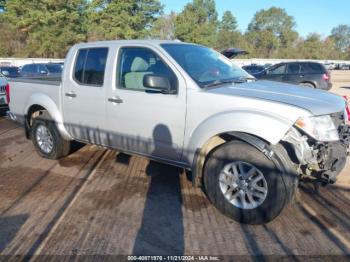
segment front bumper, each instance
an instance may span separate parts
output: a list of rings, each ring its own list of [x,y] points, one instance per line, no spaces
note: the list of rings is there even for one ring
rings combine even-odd
[[[329,183],[335,183],[338,176],[345,166],[347,159],[349,146],[340,141],[336,141],[338,142],[334,142],[323,144],[318,145],[318,156],[319,166],[320,170],[315,171],[314,176],[315,176],[324,182]]]
[[[301,177],[313,177],[325,183],[335,183],[337,177],[346,165],[347,157],[349,155],[350,133],[350,126],[345,124],[343,120],[342,124],[337,125],[339,128],[339,134],[340,140],[332,142],[324,142],[316,141],[304,134],[300,133],[297,129],[293,128],[288,132],[283,141],[288,143],[292,147],[293,151],[290,155],[298,167],[298,172]]]

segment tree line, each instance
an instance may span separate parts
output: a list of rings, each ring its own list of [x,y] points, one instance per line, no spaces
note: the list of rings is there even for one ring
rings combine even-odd
[[[201,44],[220,50],[230,47],[238,47],[249,52],[248,57],[273,58],[335,59],[350,59],[350,25],[340,25],[332,29],[331,34],[325,37],[317,33],[311,33],[306,37],[301,37],[296,30],[296,20],[283,9],[275,7],[261,10],[255,13],[245,32],[239,31],[237,21],[232,11],[225,11],[221,17],[218,16],[214,0],[195,0],[185,5],[182,11],[177,13],[164,14],[164,7],[159,0],[4,0],[0,0],[0,57],[35,57],[62,58],[73,44],[86,41],[121,39],[174,39]]]

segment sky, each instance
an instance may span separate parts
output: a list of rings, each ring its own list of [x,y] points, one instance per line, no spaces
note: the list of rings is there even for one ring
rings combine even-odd
[[[223,12],[227,10],[231,11],[236,18],[238,23],[239,29],[243,32],[246,30],[249,23],[256,12],[262,9],[267,9],[273,6],[284,8],[288,14],[294,17],[297,25],[296,28],[300,35],[304,37],[313,32],[317,32],[324,36],[328,36],[333,28],[340,24],[345,24],[350,25],[350,0],[216,0],[216,6],[220,19]],[[180,12],[183,8],[191,0],[160,0],[165,6],[165,12],[168,13],[171,11]]]

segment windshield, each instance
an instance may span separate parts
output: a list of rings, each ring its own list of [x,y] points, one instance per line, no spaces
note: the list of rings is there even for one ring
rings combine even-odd
[[[46,64],[46,66],[49,72],[52,73],[61,73],[62,71],[62,66],[59,64]]]
[[[239,67],[234,65],[229,59],[217,52],[209,48],[203,46],[191,44],[162,44],[162,46],[192,78],[200,87],[206,87],[217,83],[221,83],[239,81],[250,79],[254,78]]]

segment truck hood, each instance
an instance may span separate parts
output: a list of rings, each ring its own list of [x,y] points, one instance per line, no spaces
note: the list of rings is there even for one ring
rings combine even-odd
[[[230,84],[208,90],[208,92],[225,95],[239,96],[267,100],[287,104],[307,110],[314,115],[324,115],[337,112],[341,112],[345,110],[345,101],[341,96],[325,91],[278,82],[259,80],[258,81],[239,84]]]

